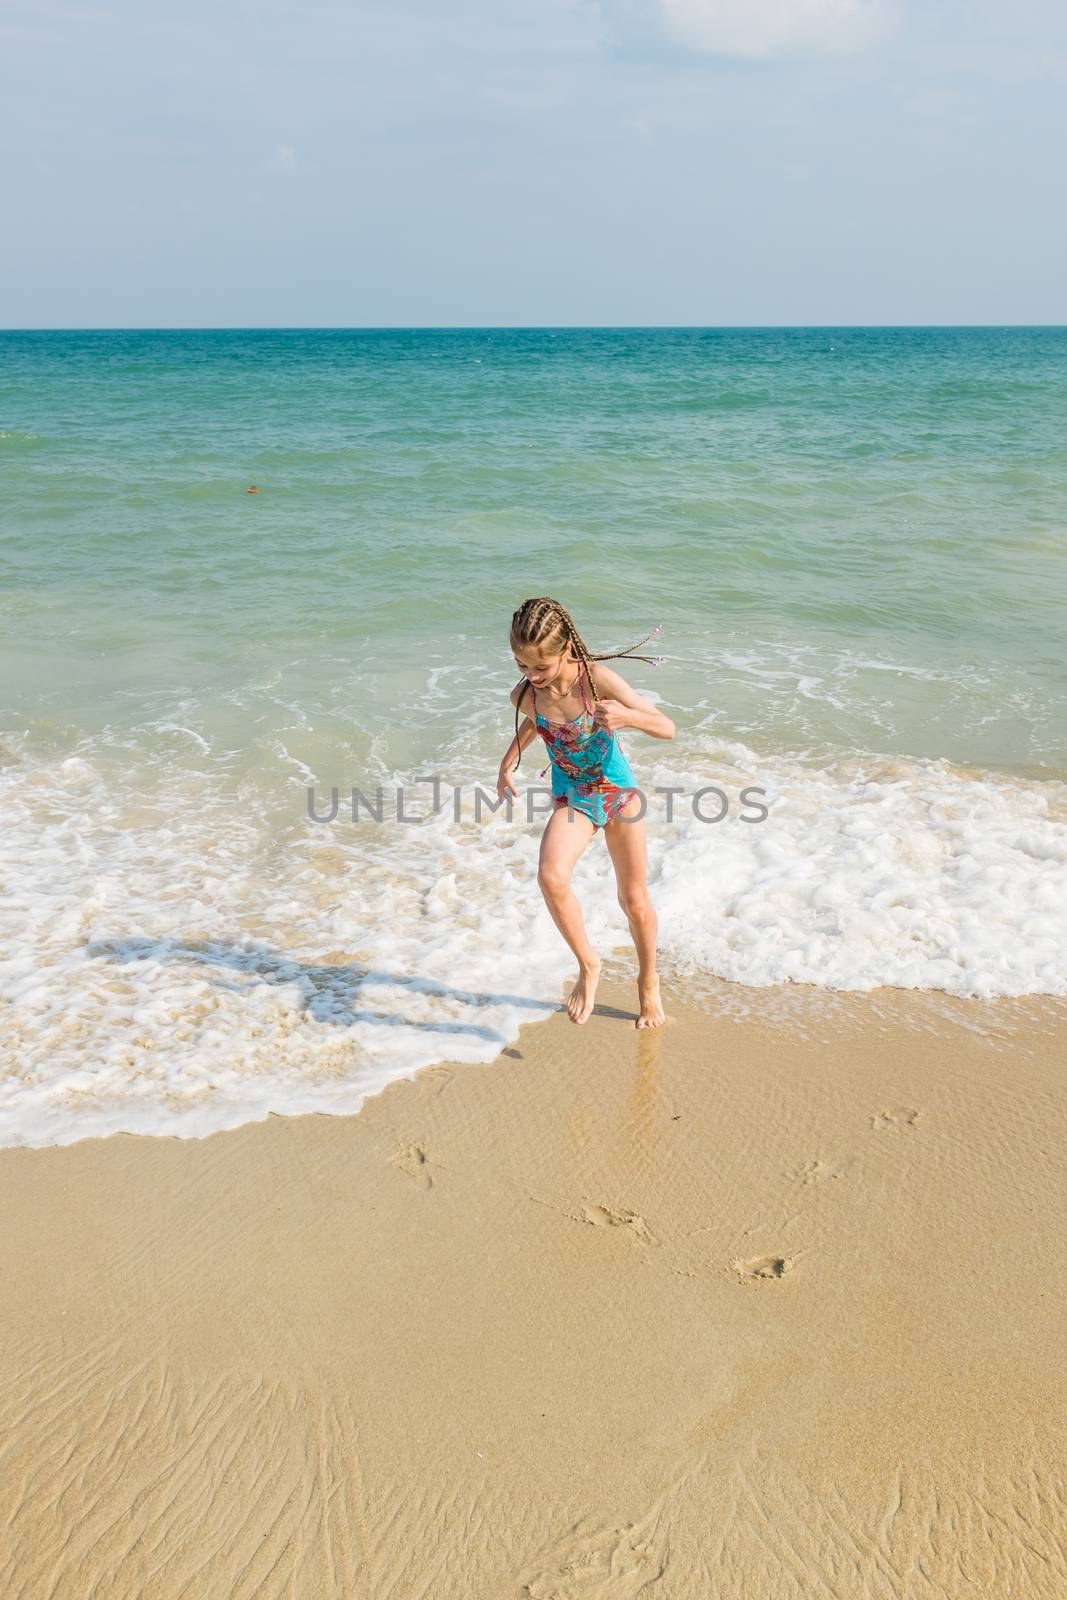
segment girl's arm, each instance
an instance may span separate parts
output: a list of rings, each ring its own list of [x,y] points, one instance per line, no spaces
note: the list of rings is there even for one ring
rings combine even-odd
[[[518,792],[511,774],[520,754],[538,735],[536,725],[532,719],[527,716],[522,719],[517,734],[512,740],[500,765],[497,787],[498,798],[503,800],[507,791],[517,797]],[[525,683],[520,683],[511,693],[510,698],[512,705],[516,704],[520,692],[525,690]]]
[[[535,724],[528,718],[524,718],[519,727],[518,735],[512,739],[507,752],[501,763],[501,770],[513,767],[521,752],[538,736]]]
[[[627,727],[633,727],[656,738],[673,739],[676,729],[672,720],[632,688],[621,675],[602,662],[595,662],[592,666],[593,677],[600,697],[594,704],[594,717],[597,723],[610,732]]]

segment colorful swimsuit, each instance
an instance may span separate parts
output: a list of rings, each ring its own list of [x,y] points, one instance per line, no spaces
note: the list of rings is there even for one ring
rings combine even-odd
[[[583,679],[584,662],[578,672],[585,711],[567,722],[552,722],[536,712],[536,696],[533,686],[535,724],[544,739],[550,758],[553,800],[556,807],[568,805],[581,812],[599,829],[612,820],[637,791],[633,773],[617,735],[591,722],[584,736],[580,726],[583,714],[592,717]]]

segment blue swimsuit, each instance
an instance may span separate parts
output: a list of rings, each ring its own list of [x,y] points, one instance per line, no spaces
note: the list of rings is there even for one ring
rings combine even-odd
[[[577,717],[564,722],[549,721],[536,711],[536,695],[531,684],[536,726],[543,737],[550,757],[553,799],[556,807],[569,805],[590,819],[595,828],[602,828],[615,817],[637,791],[634,775],[617,735],[592,722],[592,711],[585,691],[584,662],[578,672],[585,711]],[[583,714],[590,719],[584,735],[581,726]]]

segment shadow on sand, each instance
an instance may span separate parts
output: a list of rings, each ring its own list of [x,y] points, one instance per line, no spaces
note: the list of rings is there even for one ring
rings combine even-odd
[[[396,1012],[370,1010],[365,1006],[365,990],[375,984],[404,987],[413,994],[443,997],[479,1007],[496,1004],[537,1011],[565,1009],[558,1000],[458,988],[434,979],[381,969],[355,962],[344,964],[309,964],[259,944],[254,947],[218,940],[185,940],[134,937],[94,941],[85,946],[89,958],[110,958],[125,965],[147,960],[178,962],[232,972],[246,981],[228,983],[221,978],[212,980],[214,987],[240,993],[258,983],[276,987],[298,983],[304,991],[302,1010],[319,1022],[343,1027],[359,1022],[416,1029],[429,1033],[473,1036],[506,1045],[509,1040],[498,1030],[475,1023],[415,1020]],[[633,1014],[597,1004],[593,1014],[629,1020]]]

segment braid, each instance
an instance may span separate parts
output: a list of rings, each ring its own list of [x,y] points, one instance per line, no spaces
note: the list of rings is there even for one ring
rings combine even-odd
[[[661,624],[655,627],[635,644],[625,649],[599,653],[590,652],[566,608],[554,598],[542,596],[527,599],[513,615],[511,627],[511,639],[514,644],[538,646],[550,650],[568,645],[584,671],[595,701],[600,699],[590,668],[591,662],[620,658],[641,659],[656,667],[664,660],[662,656],[651,657],[636,654],[638,647],[661,631]],[[518,739],[520,710],[526,687],[517,699],[515,711],[515,735]],[[520,751],[516,767],[522,762]]]

